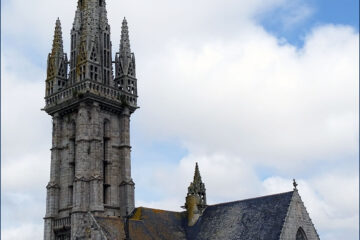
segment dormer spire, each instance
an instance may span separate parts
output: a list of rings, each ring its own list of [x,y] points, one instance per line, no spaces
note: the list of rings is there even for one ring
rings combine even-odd
[[[207,205],[206,200],[206,190],[205,185],[202,181],[198,165],[198,163],[196,163],[193,181],[188,188],[188,191],[186,199],[185,208],[187,210],[188,220],[188,224],[189,226],[193,226],[197,221],[199,217],[200,217]]]

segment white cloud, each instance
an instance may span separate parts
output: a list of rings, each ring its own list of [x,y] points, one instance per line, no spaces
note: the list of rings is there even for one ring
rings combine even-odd
[[[356,80],[358,75],[357,61],[357,35],[348,28],[329,26],[316,30],[300,52],[290,45],[279,46],[275,39],[258,28],[254,28],[248,37],[236,41],[208,42],[200,49],[192,49],[178,44],[145,66],[141,73],[143,80],[140,85],[140,99],[142,108],[137,115],[144,127],[154,135],[181,136],[191,151],[196,151],[200,148],[204,148],[208,151],[230,152],[246,159],[288,170],[298,170],[304,161],[312,162],[356,151],[357,130],[356,126],[358,85]],[[342,41],[338,48],[334,49],[334,42]],[[320,32],[327,35],[327,42]],[[329,50],[321,52],[319,48]]]
[[[27,240],[42,239],[43,237],[43,225],[35,224],[27,224],[20,227],[16,227],[12,228],[4,229],[1,232],[1,237],[2,239],[11,240]]]

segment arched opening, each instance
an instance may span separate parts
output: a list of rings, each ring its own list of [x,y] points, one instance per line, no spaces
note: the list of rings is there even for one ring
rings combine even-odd
[[[307,240],[306,234],[305,234],[304,230],[300,227],[297,232],[296,235],[296,240]]]

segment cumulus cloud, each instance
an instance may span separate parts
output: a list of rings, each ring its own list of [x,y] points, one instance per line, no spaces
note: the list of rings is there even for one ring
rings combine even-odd
[[[275,38],[269,35],[260,28],[255,27],[248,35],[235,41],[209,42],[199,49],[184,47],[179,43],[164,54],[160,55],[143,69],[144,79],[140,87],[142,109],[138,115],[142,125],[153,134],[181,136],[191,151],[219,151],[230,152],[249,160],[287,170],[298,170],[304,163],[336,158],[350,152],[356,152],[357,143],[357,80],[358,73],[357,64],[357,36],[349,27],[326,26],[315,30],[308,38],[303,49],[299,50],[290,45],[279,45]],[[151,116],[154,121],[147,121],[148,118],[141,116]]]
[[[199,162],[202,176],[207,188],[209,204],[292,190],[291,178],[299,178],[299,191],[322,239],[358,239],[358,217],[358,186],[357,158],[358,128],[358,34],[351,27],[335,25],[318,26],[308,33],[300,49],[273,36],[257,23],[256,16],[277,8],[287,9],[283,19],[291,18],[295,24],[311,15],[311,7],[302,4],[292,5],[286,0],[260,1],[190,1],[174,2],[155,0],[130,2],[108,1],[109,20],[112,26],[113,51],[117,48],[120,35],[120,22],[125,14],[129,21],[132,47],[137,57],[137,73],[139,80],[140,110],[135,114],[132,128],[141,138],[160,141],[176,138],[187,151],[186,156],[171,163],[149,162],[145,159],[136,159],[136,164],[143,166],[132,171],[142,171],[141,179],[134,179],[138,186],[143,183],[149,193],[156,192],[158,200],[147,197],[137,198],[136,205],[176,210],[183,205],[188,184],[192,180],[195,161]],[[67,50],[76,1],[12,0],[3,5],[3,28],[6,47],[2,53],[2,118],[3,134],[2,169],[3,195],[6,199],[2,213],[8,223],[2,232],[3,239],[40,239],[42,234],[41,218],[44,214],[45,187],[49,174],[51,134],[51,119],[41,110],[43,103],[46,55],[50,51],[54,23],[57,16],[62,19],[64,42]],[[32,10],[47,9],[35,17]],[[20,213],[25,213],[33,218],[22,218]],[[36,214],[28,208],[37,209]]]

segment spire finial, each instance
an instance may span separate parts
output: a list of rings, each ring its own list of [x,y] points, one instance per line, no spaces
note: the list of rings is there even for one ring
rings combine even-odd
[[[63,45],[62,34],[61,23],[59,18],[57,18],[55,26],[54,36],[52,50],[52,55],[55,56],[57,55],[61,57],[63,56]]]
[[[298,185],[295,179],[293,179],[293,182],[294,190],[297,190],[297,187]]]

